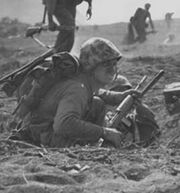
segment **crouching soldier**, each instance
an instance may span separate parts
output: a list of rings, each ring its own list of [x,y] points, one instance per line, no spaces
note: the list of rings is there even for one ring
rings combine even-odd
[[[24,140],[37,145],[43,144],[43,145],[51,147],[69,147],[78,144],[92,144],[99,141],[100,138],[110,142],[117,148],[121,146],[122,134],[115,128],[111,128],[104,126],[105,108],[105,104],[108,103],[114,105],[119,104],[127,95],[132,94],[139,96],[138,92],[132,89],[127,90],[123,92],[113,92],[103,89],[99,98],[98,95],[99,88],[103,88],[113,80],[117,70],[117,65],[122,56],[120,52],[113,43],[108,40],[101,38],[91,38],[83,44],[80,50],[79,61],[80,64],[79,71],[76,75],[72,76],[65,80],[61,81],[54,81],[45,93],[39,103],[35,108],[28,113],[26,115],[23,119],[20,129],[13,135],[9,138],[19,140]]]

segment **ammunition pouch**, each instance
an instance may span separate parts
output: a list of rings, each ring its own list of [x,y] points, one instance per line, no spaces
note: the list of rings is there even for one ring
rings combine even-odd
[[[180,82],[176,82],[166,85],[164,90],[163,93],[165,101],[166,108],[169,114],[172,115],[180,112]]]
[[[152,119],[149,117],[139,116],[138,114],[135,116],[135,120],[139,135],[139,141],[137,141],[137,144],[141,145],[146,146],[150,145],[155,139],[159,137],[161,133],[160,132],[159,126],[157,124],[155,120],[156,119]],[[135,132],[134,134],[136,134]]]
[[[156,138],[160,136],[160,129],[155,119],[155,117],[152,111],[145,105],[141,105],[143,104],[140,105],[139,104],[133,113],[128,115],[127,118],[130,122],[131,124],[132,125],[128,127],[126,124],[126,134],[128,130],[128,132],[132,133],[133,137],[133,141],[137,144],[145,147],[151,144]]]

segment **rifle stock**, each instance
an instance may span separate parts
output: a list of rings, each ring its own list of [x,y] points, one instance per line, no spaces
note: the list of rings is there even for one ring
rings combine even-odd
[[[15,75],[23,71],[27,71],[27,72],[35,67],[45,60],[46,58],[51,56],[53,53],[53,49],[51,49],[49,50],[36,58],[27,64],[16,70],[6,75],[0,79],[0,84],[4,83],[5,82],[9,80],[7,79],[13,79]]]
[[[5,92],[8,97],[11,97],[16,89],[21,85],[28,73],[29,72],[34,68],[42,63],[45,59],[53,54],[53,49],[51,49],[49,50],[38,57],[36,58],[32,61],[18,69],[6,75],[0,79],[0,84],[4,84],[3,85],[1,88],[1,90]]]
[[[134,100],[134,97],[132,95],[128,95],[120,104],[116,109],[116,113],[115,114],[110,121],[109,126],[112,127],[116,128],[123,120],[124,119],[125,119],[127,114],[129,113],[133,106],[135,98]],[[160,70],[158,74],[150,81],[142,91],[141,93],[141,97],[144,96],[145,93],[155,85],[162,76],[163,76],[164,72],[163,70]],[[139,83],[138,86],[137,85],[136,90],[139,88]],[[142,79],[140,83],[142,83]]]

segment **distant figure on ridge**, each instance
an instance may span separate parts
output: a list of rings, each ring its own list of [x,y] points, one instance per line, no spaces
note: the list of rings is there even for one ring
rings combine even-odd
[[[174,13],[175,12],[169,12],[165,14],[165,21],[168,29],[172,28],[171,27],[172,21],[172,17]]]
[[[92,0],[47,0],[43,0],[43,4],[46,6],[48,15],[49,31],[55,31],[58,27],[59,33],[57,39],[54,46],[55,50],[55,52],[59,52],[66,51],[70,52],[72,48],[74,43],[75,29],[76,28],[75,24],[76,10],[76,6],[80,4],[84,1],[88,2],[88,8],[86,14],[89,20],[91,18],[92,12]],[[59,24],[54,23],[53,17],[55,17]]]

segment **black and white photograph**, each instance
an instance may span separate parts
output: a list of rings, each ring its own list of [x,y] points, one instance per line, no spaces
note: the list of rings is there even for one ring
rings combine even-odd
[[[180,193],[180,2],[176,0],[80,0],[0,0],[0,193]]]

